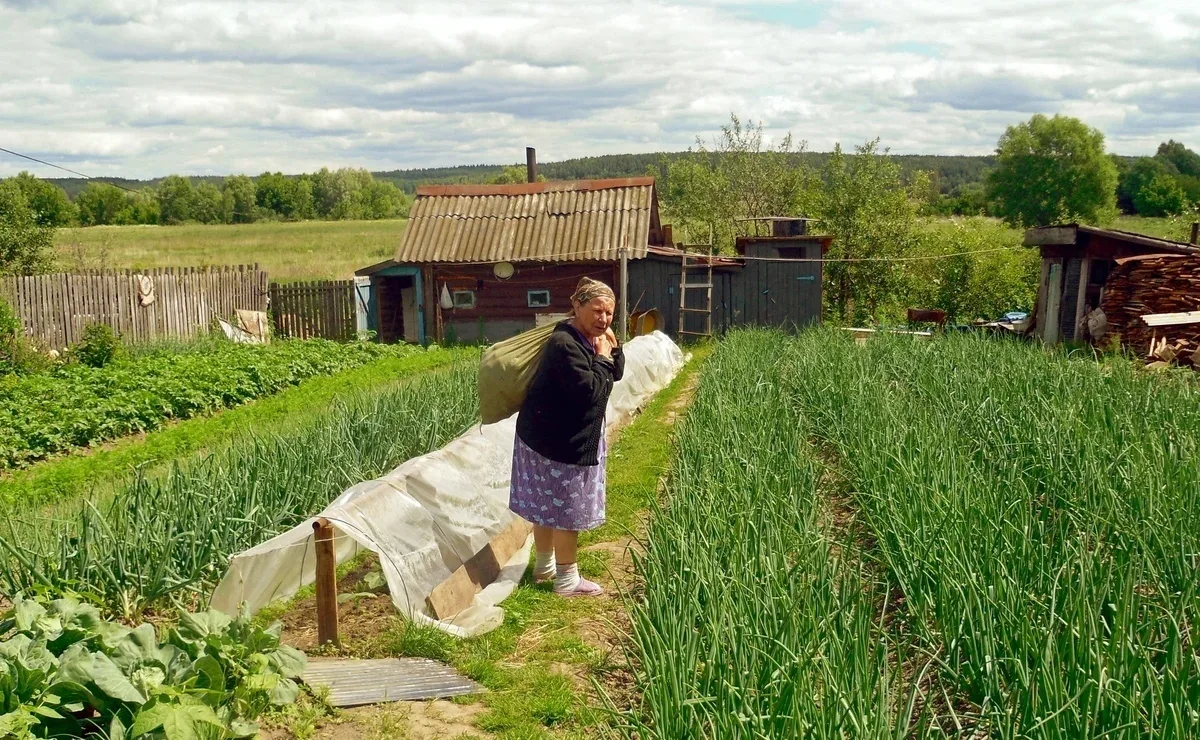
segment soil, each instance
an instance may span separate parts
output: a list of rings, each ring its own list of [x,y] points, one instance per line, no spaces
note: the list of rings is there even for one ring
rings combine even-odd
[[[382,593],[370,593],[362,583],[367,574],[379,570],[377,557],[368,554],[352,572],[338,580],[338,595],[353,595],[354,597],[339,603],[339,635],[345,643],[354,644],[385,631],[396,616],[395,608],[385,586]],[[317,648],[317,624],[315,595],[310,595],[295,602],[281,618],[284,628],[281,640],[286,644],[306,652]]]
[[[336,718],[323,721],[312,737],[321,740],[383,739],[392,740],[430,740],[451,739],[464,736],[479,738],[495,737],[474,727],[475,719],[487,709],[481,704],[457,704],[443,699],[427,702],[405,702],[352,708],[340,711]],[[276,729],[265,732],[260,736],[265,740],[283,740],[292,736],[286,730]]]
[[[700,376],[699,372],[693,372],[686,382],[679,395],[668,404],[666,409],[665,424],[672,427],[676,422],[678,418],[691,403],[699,385]]]

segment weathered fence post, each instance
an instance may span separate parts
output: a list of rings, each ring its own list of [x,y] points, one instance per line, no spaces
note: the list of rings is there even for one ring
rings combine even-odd
[[[316,572],[316,603],[318,630],[318,644],[322,645],[332,642],[335,646],[339,646],[336,565],[333,526],[324,518],[318,518],[313,525],[315,534]]]

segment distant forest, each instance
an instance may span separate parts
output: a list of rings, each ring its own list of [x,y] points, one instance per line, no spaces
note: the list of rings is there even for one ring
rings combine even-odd
[[[687,154],[683,152],[620,154],[570,159],[559,162],[538,163],[539,174],[550,180],[592,179],[645,176],[653,165],[665,170],[665,165]],[[985,173],[994,163],[993,156],[927,155],[894,155],[905,176],[914,171],[932,172],[941,193],[954,193],[963,186],[983,183]],[[525,167],[522,162],[515,165],[475,165],[371,172],[375,179],[392,183],[409,195],[414,194],[418,186],[441,184],[482,184],[500,177],[512,166]],[[157,187],[163,178],[140,180],[117,178],[95,178],[103,181],[136,190],[146,187]],[[88,181],[76,178],[45,178],[64,189],[72,200],[83,190]],[[820,169],[829,157],[828,153],[806,152],[794,156],[813,169]],[[226,178],[221,176],[188,176],[195,185],[205,182],[220,187]]]

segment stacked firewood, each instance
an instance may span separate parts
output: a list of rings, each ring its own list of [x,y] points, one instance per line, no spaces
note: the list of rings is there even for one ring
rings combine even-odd
[[[1184,364],[1195,364],[1200,361],[1200,324],[1195,323],[1172,326],[1149,327],[1141,318],[1146,314],[1179,313],[1200,310],[1200,255],[1172,256],[1121,260],[1107,278],[1101,306],[1107,320],[1109,336],[1116,335],[1124,346],[1156,362],[1176,362]]]

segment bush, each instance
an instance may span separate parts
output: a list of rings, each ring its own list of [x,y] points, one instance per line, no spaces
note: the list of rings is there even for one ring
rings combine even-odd
[[[109,325],[100,323],[92,323],[85,328],[82,341],[74,350],[75,357],[83,364],[95,368],[101,368],[107,365],[120,354],[121,348],[119,337]]]
[[[33,372],[45,369],[51,362],[50,358],[39,351],[24,334],[21,320],[9,303],[0,297],[0,376],[18,373]]]

